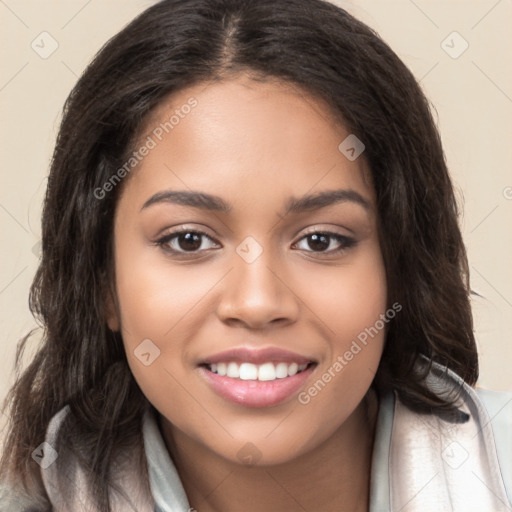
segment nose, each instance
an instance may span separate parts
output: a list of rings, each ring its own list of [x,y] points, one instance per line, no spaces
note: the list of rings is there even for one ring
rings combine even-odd
[[[217,309],[217,315],[224,322],[233,326],[241,326],[252,329],[262,329],[277,325],[284,326],[296,322],[300,308],[300,300],[293,291],[293,280],[290,273],[283,271],[283,265],[278,263],[271,255],[269,251],[264,251],[256,260],[248,263],[235,252],[233,260],[234,268],[228,274],[225,279]]]

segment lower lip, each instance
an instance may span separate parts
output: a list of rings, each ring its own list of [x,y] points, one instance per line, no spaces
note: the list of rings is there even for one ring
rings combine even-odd
[[[236,379],[225,376],[221,376],[208,370],[206,367],[199,367],[199,371],[213,389],[222,397],[234,403],[248,407],[259,408],[274,406],[285,400],[291,396],[302,387],[313,371],[316,365],[311,365],[303,371],[292,376],[271,381],[246,380]]]

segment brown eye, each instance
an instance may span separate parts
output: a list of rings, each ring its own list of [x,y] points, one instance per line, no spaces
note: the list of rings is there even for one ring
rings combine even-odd
[[[185,251],[194,251],[199,249],[202,243],[201,236],[195,233],[181,233],[176,237],[177,244],[179,248]]]
[[[316,251],[323,251],[329,248],[330,243],[330,239],[329,235],[321,234],[312,234],[307,237],[309,247]]]
[[[157,244],[162,247],[165,251],[177,254],[184,254],[189,253],[193,254],[210,248],[207,243],[205,244],[205,239],[216,245],[211,238],[205,233],[200,231],[188,229],[184,229],[182,230],[168,234],[158,240]]]
[[[337,233],[327,232],[319,232],[310,233],[303,237],[299,242],[306,241],[306,242],[301,249],[311,252],[323,253],[330,254],[337,253],[356,245],[356,240]],[[336,248],[331,248],[333,244]],[[308,247],[304,247],[305,244]]]

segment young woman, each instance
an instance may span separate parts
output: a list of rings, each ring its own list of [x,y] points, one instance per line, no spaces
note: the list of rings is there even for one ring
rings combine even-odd
[[[31,307],[44,326],[44,339],[37,354],[11,390],[6,401],[11,420],[1,463],[1,511],[258,511],[504,511],[512,508],[511,396],[474,389],[479,370],[469,300],[468,267],[453,192],[440,141],[425,98],[412,74],[376,34],[343,10],[321,0],[165,0],[148,9],[107,44],[84,73],[68,99],[54,155],[43,214],[42,261],[31,289]]]

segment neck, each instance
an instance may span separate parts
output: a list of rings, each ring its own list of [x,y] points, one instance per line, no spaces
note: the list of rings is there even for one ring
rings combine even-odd
[[[163,435],[168,449],[177,469],[192,508],[202,512],[253,512],[265,510],[286,510],[290,512],[303,512],[307,510],[367,512],[369,504],[371,461],[378,405],[376,394],[371,390],[346,421],[328,439],[305,454],[285,463],[271,466],[246,466],[227,460],[208,450],[161,419]]]

